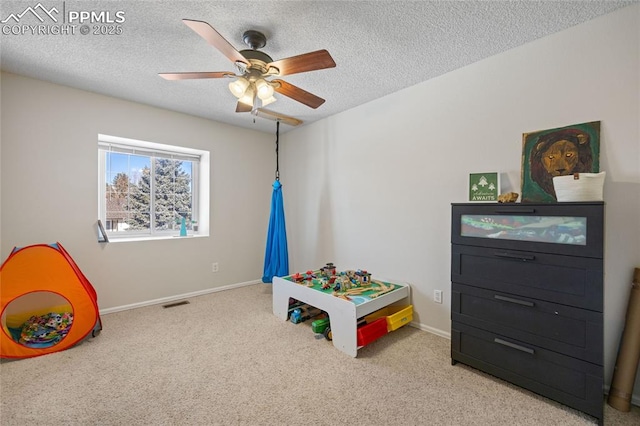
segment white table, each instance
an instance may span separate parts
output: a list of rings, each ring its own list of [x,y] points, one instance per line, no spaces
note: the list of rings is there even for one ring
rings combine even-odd
[[[284,321],[288,320],[289,298],[293,298],[327,312],[330,319],[333,344],[339,350],[353,357],[357,357],[357,325],[358,319],[398,301],[410,296],[410,288],[408,284],[394,282],[378,279],[380,281],[394,284],[401,287],[375,298],[363,298],[356,296],[352,297],[353,300],[347,300],[335,296],[330,292],[323,292],[299,283],[280,277],[273,277],[273,311],[276,316]]]

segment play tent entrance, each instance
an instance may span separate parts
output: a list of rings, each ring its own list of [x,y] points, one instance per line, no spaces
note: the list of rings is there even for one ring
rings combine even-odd
[[[96,291],[60,243],[50,244],[42,244],[19,248],[15,248],[0,268],[0,307],[2,326],[0,345],[0,358],[23,358],[37,356],[64,350],[99,332],[102,328],[98,310]]]

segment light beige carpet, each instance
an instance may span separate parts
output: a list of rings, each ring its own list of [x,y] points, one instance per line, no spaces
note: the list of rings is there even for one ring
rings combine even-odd
[[[583,425],[596,423],[593,418],[460,364],[452,367],[449,355],[451,341],[408,326],[400,328],[361,350],[356,359],[345,356],[324,339],[316,339],[308,322],[296,325],[278,320],[272,313],[270,285],[259,284],[190,299],[190,304],[167,309],[153,306],[103,316],[104,330],[99,336],[67,351],[35,358],[1,363],[1,400],[0,425],[386,425]],[[606,405],[605,425],[640,425],[640,410],[636,407],[629,413],[621,413]]]

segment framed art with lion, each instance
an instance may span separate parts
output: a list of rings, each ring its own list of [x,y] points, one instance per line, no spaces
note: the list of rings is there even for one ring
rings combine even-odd
[[[521,186],[522,202],[557,202],[553,182],[553,176],[570,175],[576,173],[599,173],[600,133],[600,121],[595,121],[523,134],[523,142]]]

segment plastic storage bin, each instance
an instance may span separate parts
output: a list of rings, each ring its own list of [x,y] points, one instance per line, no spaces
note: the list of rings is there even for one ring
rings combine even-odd
[[[387,334],[387,326],[386,317],[382,317],[357,329],[357,346],[361,347],[371,343],[374,341]]]
[[[381,317],[385,317],[387,322],[387,331],[390,332],[396,330],[402,326],[410,323],[413,319],[413,309],[412,305],[400,305],[396,306],[389,306],[381,309],[369,315],[365,316],[365,322],[370,323]]]
[[[405,325],[410,323],[413,319],[413,308],[411,304],[407,306],[401,306],[389,307],[390,312],[387,318],[387,322],[388,332],[393,331]]]

